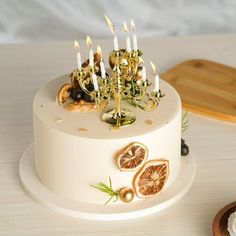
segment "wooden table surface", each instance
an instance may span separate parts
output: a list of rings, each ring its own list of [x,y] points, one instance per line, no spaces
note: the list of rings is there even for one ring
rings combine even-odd
[[[25,192],[20,183],[18,169],[19,160],[22,153],[33,139],[32,122],[32,101],[37,90],[45,83],[56,77],[73,70],[76,64],[73,42],[65,42],[61,43],[20,44],[12,45],[0,45],[0,235],[95,235],[134,235],[138,236],[149,235],[169,235],[206,236],[211,235],[211,226],[213,218],[219,209],[231,202],[236,200],[236,125],[190,114],[190,127],[184,136],[197,161],[197,173],[195,181],[189,193],[174,206],[157,214],[142,218],[123,222],[95,222],[75,219],[61,215],[50,210],[31,199]],[[162,72],[176,64],[188,59],[199,58],[211,60],[236,67],[236,34],[230,35],[220,35],[177,37],[164,37],[139,40],[139,44],[144,53],[144,59],[157,62]],[[95,40],[94,44],[99,43],[105,50],[105,56],[112,47],[112,40]],[[85,41],[80,47],[85,48]],[[85,50],[81,50],[84,56]]]

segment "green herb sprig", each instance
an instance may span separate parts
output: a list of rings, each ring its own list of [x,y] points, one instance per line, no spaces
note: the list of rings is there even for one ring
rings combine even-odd
[[[106,206],[113,198],[116,198],[112,201],[115,202],[118,200],[118,191],[113,190],[112,185],[111,177],[109,175],[109,186],[101,182],[96,186],[94,185],[90,185],[90,186],[95,188],[109,195],[110,197],[105,203]]]
[[[186,131],[188,129],[189,125],[189,120],[188,111],[187,111],[182,115],[181,126],[181,131],[182,133]]]

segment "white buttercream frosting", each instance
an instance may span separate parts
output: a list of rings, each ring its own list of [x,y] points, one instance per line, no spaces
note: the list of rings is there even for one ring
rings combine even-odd
[[[236,236],[236,211],[232,213],[231,214],[228,219],[228,226],[227,228],[229,232],[230,236]]]
[[[35,98],[33,110],[34,124],[35,160],[35,165],[36,171],[40,179],[48,188],[61,195],[70,199],[83,202],[103,204],[106,199],[106,195],[90,186],[91,184],[95,185],[99,182],[107,183],[109,175],[112,179],[114,188],[118,189],[122,187],[132,187],[134,176],[136,172],[121,172],[116,163],[115,157],[116,153],[128,145],[133,142],[139,142],[145,145],[148,149],[148,160],[157,159],[165,159],[169,161],[169,169],[170,173],[164,188],[172,184],[177,177],[181,166],[180,154],[181,140],[181,103],[179,95],[174,88],[164,81],[160,80],[160,87],[165,95],[158,106],[158,108],[151,112],[146,112],[140,109],[135,108],[126,103],[122,103],[122,107],[133,111],[136,115],[136,121],[131,125],[125,128],[121,128],[116,132],[110,129],[107,124],[103,123],[100,118],[102,113],[101,111],[85,112],[71,112],[64,109],[55,102],[57,93],[61,86],[69,81],[69,76],[65,75],[55,80],[53,80],[39,90]],[[56,122],[60,118],[63,122]]]

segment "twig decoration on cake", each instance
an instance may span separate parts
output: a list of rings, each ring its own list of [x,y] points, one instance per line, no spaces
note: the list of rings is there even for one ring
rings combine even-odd
[[[181,126],[181,131],[182,133],[186,131],[188,129],[189,125],[189,120],[188,111],[187,111],[182,115]]]
[[[112,201],[115,202],[118,200],[118,191],[113,190],[112,185],[111,177],[109,175],[109,186],[101,182],[96,186],[94,185],[90,185],[90,186],[95,188],[109,195],[110,197],[105,203],[106,206],[113,198],[116,198]]]

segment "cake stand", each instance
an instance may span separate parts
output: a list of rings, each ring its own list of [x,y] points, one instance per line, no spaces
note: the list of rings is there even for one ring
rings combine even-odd
[[[106,205],[86,203],[67,199],[55,193],[49,189],[39,180],[34,167],[34,145],[32,142],[21,157],[19,168],[19,172],[22,184],[26,191],[36,200],[51,209],[58,212],[72,217],[93,220],[108,221],[132,219],[148,215],[162,210],[172,205],[182,198],[189,190],[195,178],[196,166],[194,156],[190,153],[187,157],[182,157],[180,174],[170,186],[161,192],[158,196],[148,199],[138,201],[128,204],[114,204]]]

